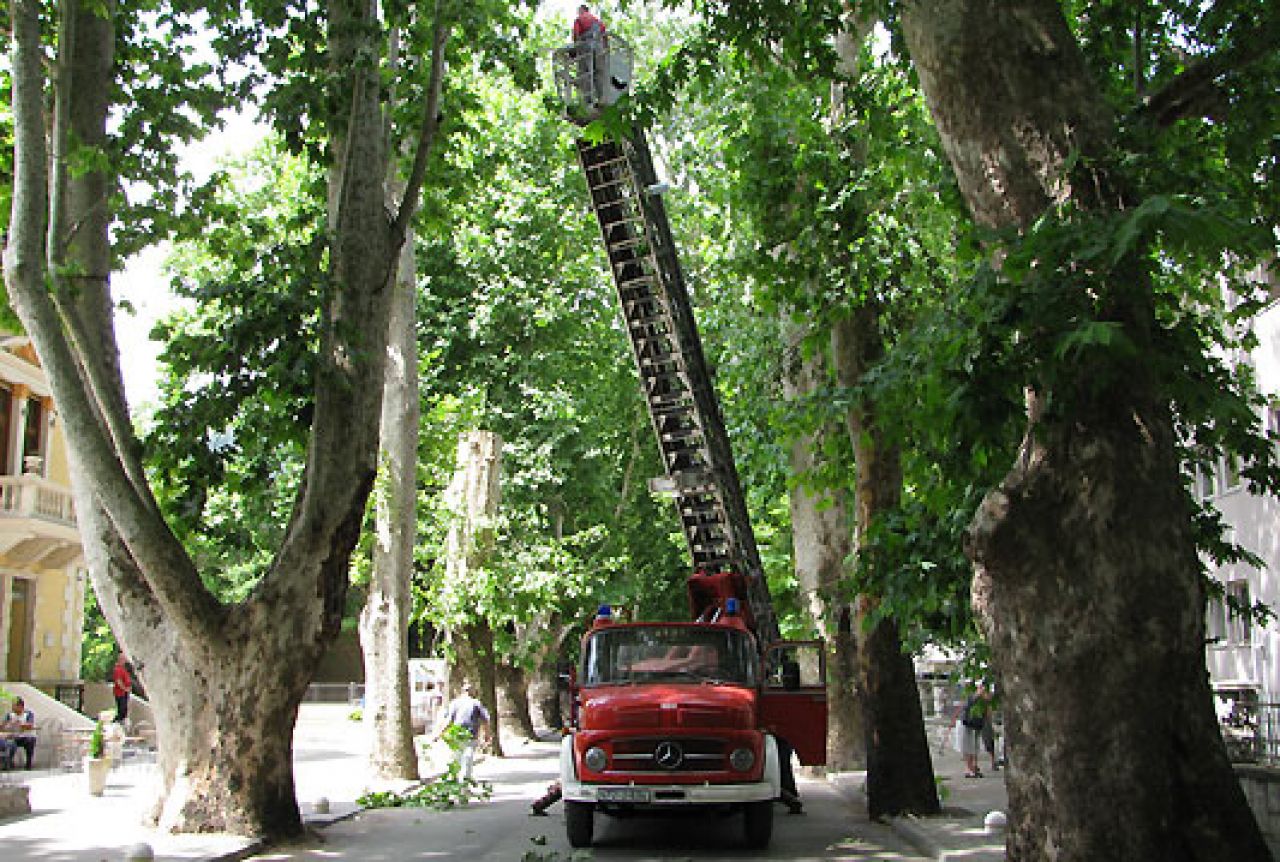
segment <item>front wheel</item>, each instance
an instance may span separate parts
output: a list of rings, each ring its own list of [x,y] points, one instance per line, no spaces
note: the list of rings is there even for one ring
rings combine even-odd
[[[575,848],[585,848],[591,846],[593,829],[593,804],[579,801],[565,801],[565,820],[567,836],[570,845]]]
[[[748,803],[744,807],[744,834],[747,846],[753,849],[761,849],[767,847],[771,839],[774,812],[772,799]]]

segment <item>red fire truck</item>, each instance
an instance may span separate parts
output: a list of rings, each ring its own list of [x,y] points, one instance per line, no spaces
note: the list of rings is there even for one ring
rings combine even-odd
[[[578,140],[577,148],[666,474],[650,485],[674,499],[695,572],[688,580],[691,622],[619,622],[604,605],[581,643],[581,663],[570,683],[574,706],[572,727],[562,742],[560,775],[569,843],[578,848],[591,844],[596,814],[627,815],[693,806],[743,814],[745,840],[753,847],[765,846],[771,838],[775,802],[798,806],[791,766],[792,752],[806,766],[825,763],[826,733],[825,671],[819,642],[782,642],[718,403],[706,364],[662,198],[667,186],[658,181],[643,130],[633,129],[626,136],[600,141]],[[557,87],[569,119],[582,126],[593,121],[625,94],[630,78],[630,51],[623,39],[611,33],[606,44],[568,46],[554,54]]]
[[[567,834],[573,847],[590,845],[596,812],[619,816],[697,806],[724,813],[742,812],[746,845],[763,848],[771,838],[775,803],[798,806],[789,760],[793,749],[801,764],[825,763],[826,699],[821,647],[819,643],[776,643],[761,649],[747,605],[741,601],[743,576],[724,572],[692,575],[689,583],[696,621],[617,623],[604,605],[582,642],[582,659],[574,681],[575,724],[562,743],[560,769]]]

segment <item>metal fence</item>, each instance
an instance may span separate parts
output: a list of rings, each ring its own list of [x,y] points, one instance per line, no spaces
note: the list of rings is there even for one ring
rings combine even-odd
[[[1280,703],[1249,701],[1235,701],[1229,712],[1220,716],[1220,725],[1229,756],[1233,762],[1280,764]]]
[[[365,687],[363,683],[313,683],[309,686],[303,702],[324,703],[346,703],[352,706],[357,706],[363,703]]]

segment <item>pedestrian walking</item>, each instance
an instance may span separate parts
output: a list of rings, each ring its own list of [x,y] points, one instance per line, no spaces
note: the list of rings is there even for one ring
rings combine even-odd
[[[476,749],[481,731],[490,724],[490,713],[479,700],[475,698],[472,685],[468,682],[463,682],[460,695],[452,700],[447,707],[442,725],[434,738],[438,739],[449,726],[458,726],[467,733],[467,740],[456,752],[460,778],[465,781],[471,781]]]

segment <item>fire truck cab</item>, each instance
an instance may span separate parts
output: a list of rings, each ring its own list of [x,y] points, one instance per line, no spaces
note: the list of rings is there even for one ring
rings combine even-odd
[[[575,722],[562,742],[560,769],[568,839],[575,848],[591,845],[595,813],[622,816],[692,806],[742,813],[746,844],[763,848],[771,839],[775,801],[782,800],[790,780],[792,750],[805,765],[825,762],[826,697],[820,644],[813,642],[775,644],[764,650],[758,642],[746,606],[733,593],[740,578],[729,572],[691,577],[691,596],[697,588],[712,599],[699,609],[693,622],[618,623],[605,605],[582,640],[581,662],[572,685]]]

